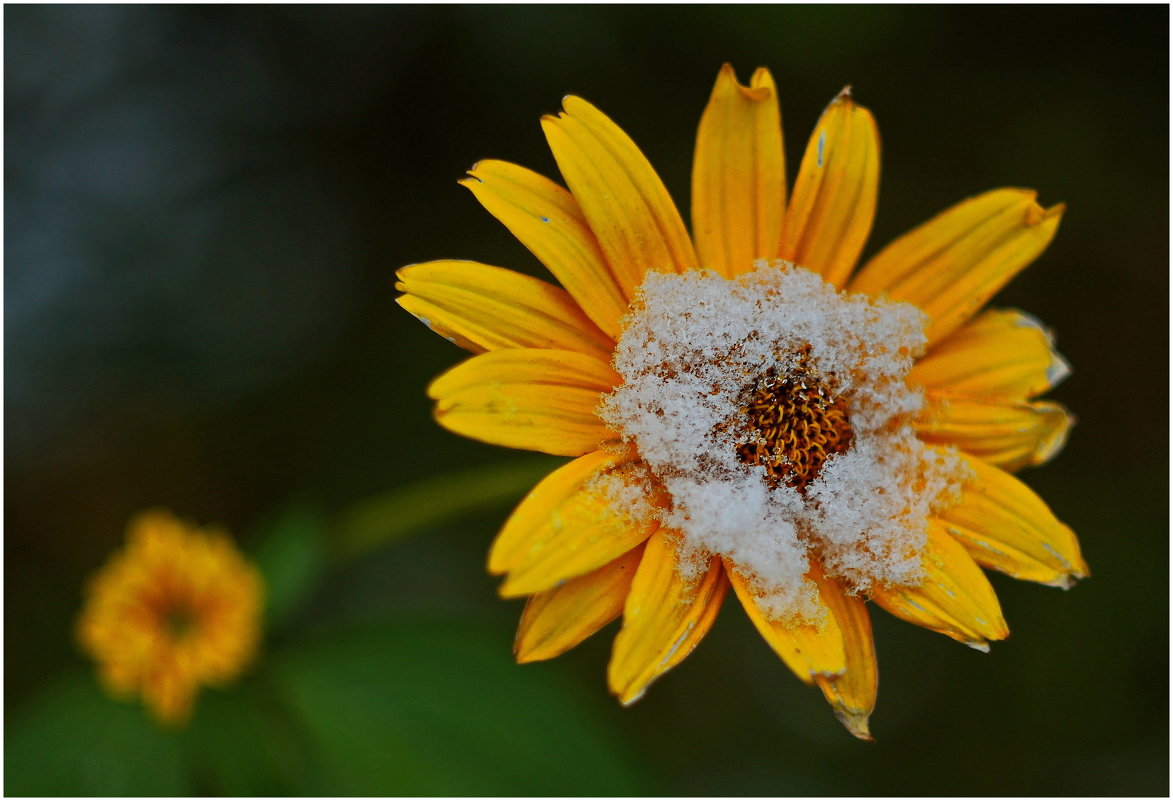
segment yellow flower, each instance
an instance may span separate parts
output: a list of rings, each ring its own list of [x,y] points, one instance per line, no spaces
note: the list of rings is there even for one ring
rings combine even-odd
[[[654,170],[630,138],[595,107],[573,95],[541,123],[568,190],[522,167],[499,161],[480,161],[461,183],[547,267],[563,288],[498,267],[452,259],[408,266],[398,272],[399,303],[437,332],[476,355],[439,377],[428,390],[444,428],[486,442],[576,458],[538,484],[511,516],[490,551],[489,571],[505,576],[503,597],[529,597],[514,646],[519,662],[555,657],[622,615],[607,674],[611,689],[626,705],[691,651],[711,626],[730,585],[764,639],[801,680],[819,687],[847,729],[865,739],[876,696],[877,670],[867,599],[891,614],[983,650],[1009,633],[983,567],[1062,588],[1088,573],[1074,535],[1012,471],[1049,460],[1064,443],[1072,419],[1059,404],[1034,400],[1069,372],[1045,328],[1022,311],[980,309],[997,291],[1044,250],[1056,231],[1064,207],[1041,208],[1030,190],[1002,188],[965,200],[900,238],[855,270],[874,218],[880,150],[873,116],[844,90],[826,109],[809,140],[788,204],[778,96],[770,72],[759,68],[747,88],[724,66],[699,126],[692,179],[692,238]]]
[[[238,675],[253,657],[259,637],[263,586],[257,570],[239,553],[227,535],[213,529],[199,529],[173,517],[164,510],[141,512],[130,522],[127,546],[114,554],[89,582],[86,601],[77,623],[79,645],[96,660],[103,685],[116,697],[140,696],[160,723],[179,726],[187,721],[200,685],[221,685]]]

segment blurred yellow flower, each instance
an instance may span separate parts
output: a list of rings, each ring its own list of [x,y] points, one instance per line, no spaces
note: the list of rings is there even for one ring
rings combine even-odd
[[[720,73],[699,126],[692,173],[692,237],[660,179],[633,141],[596,107],[573,95],[541,123],[568,190],[523,167],[499,161],[480,161],[461,183],[543,263],[565,288],[484,263],[448,260],[412,265],[398,271],[399,304],[440,334],[475,354],[429,386],[440,425],[476,440],[577,458],[539,483],[512,515],[492,547],[488,570],[504,576],[503,597],[529,597],[514,646],[520,662],[554,657],[622,615],[608,670],[610,688],[624,704],[638,699],[652,681],[682,660],[707,633],[730,586],[765,640],[804,682],[818,686],[851,733],[865,739],[879,685],[867,599],[896,616],[982,650],[1008,634],[998,600],[981,567],[1064,588],[1088,572],[1072,531],[1011,471],[1046,461],[1061,448],[1072,420],[1062,405],[1036,399],[1069,372],[1045,328],[1024,312],[980,308],[1048,246],[1064,207],[1042,208],[1030,190],[1002,188],[965,200],[896,240],[856,270],[874,219],[879,178],[879,138],[873,116],[845,90],[827,107],[808,142],[788,204],[778,93],[769,71],[760,68],[745,87],[727,64]]]
[[[260,576],[223,531],[195,527],[160,509],[141,513],[130,522],[127,543],[93,576],[87,588],[85,604],[77,623],[77,637],[82,648],[97,661],[101,682],[112,695],[124,698],[140,696],[160,723],[181,726],[189,717],[200,685],[221,685],[237,676],[253,657],[260,636],[263,588]]]

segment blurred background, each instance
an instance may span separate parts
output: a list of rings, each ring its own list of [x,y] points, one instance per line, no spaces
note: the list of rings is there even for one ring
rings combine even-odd
[[[5,755],[8,794],[949,795],[1168,795],[1168,11],[1167,7],[603,6],[386,7],[7,6],[5,10]],[[539,265],[455,181],[480,157],[504,158],[557,177],[537,121],[571,91],[596,103],[637,140],[685,211],[695,126],[724,60],[745,80],[757,65],[770,66],[780,85],[790,177],[820,110],[846,83],[877,116],[885,146],[879,212],[867,253],[961,198],[1002,184],[1039,188],[1041,202],[1070,204],[1058,237],[1045,255],[997,298],[1051,324],[1075,374],[1053,393],[1080,421],[1056,462],[1022,475],[1079,534],[1094,576],[1067,593],[992,576],[1014,635],[987,655],[875,613],[882,686],[870,745],[850,738],[815,691],[794,680],[731,602],[702,646],[629,710],[608,695],[604,672],[613,626],[554,662],[515,667],[509,653],[521,602],[499,600],[482,564],[493,534],[528,484],[557,462],[459,439],[432,424],[424,384],[463,355],[393,304],[396,267],[439,257],[468,258],[541,274]],[[193,724],[175,735],[158,731],[137,708],[104,699],[71,635],[85,580],[121,542],[130,515],[156,505],[230,528],[271,580],[270,629],[259,664],[230,690],[202,692]]]

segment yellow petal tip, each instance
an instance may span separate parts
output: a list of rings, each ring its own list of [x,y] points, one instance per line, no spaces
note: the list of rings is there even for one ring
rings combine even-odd
[[[1062,216],[1065,212],[1067,208],[1067,204],[1065,202],[1061,202],[1054,205],[1045,211],[1044,219],[1049,219],[1049,218]]]
[[[520,642],[515,642],[513,651],[514,659],[517,664],[525,664],[543,660],[549,658],[523,646]]]
[[[507,577],[503,583],[499,586],[497,591],[499,596],[503,599],[509,599],[522,598],[527,596],[533,594],[534,590],[528,587],[519,587],[519,582],[512,577]]]
[[[615,658],[613,653],[611,662],[608,666],[607,681],[609,690],[623,707],[629,707],[638,701],[644,696],[651,681],[647,680],[641,680],[637,677],[623,676],[616,670]]]
[[[576,113],[586,110],[596,110],[594,105],[580,96],[572,94],[568,94],[563,96],[561,100],[563,109],[558,115],[560,117],[568,117]]]
[[[1035,227],[1048,220],[1062,216],[1066,209],[1066,203],[1059,203],[1054,205],[1049,208],[1044,208],[1036,202],[1032,202],[1026,209],[1024,219],[1024,224],[1028,227]],[[1030,194],[1033,197],[1037,196],[1037,192],[1031,191]]]
[[[735,70],[731,64],[727,62],[722,67],[719,74],[717,84],[714,90],[714,97],[720,92],[724,82],[736,90],[739,94],[747,99],[755,101],[762,101],[769,100],[772,96],[772,89],[767,83],[769,76],[768,72],[762,75],[764,68],[759,68],[754,74],[749,85],[743,85],[737,79]]]
[[[1065,590],[1070,590],[1080,581],[1089,577],[1091,574],[1085,563],[1081,562],[1080,566],[1071,568],[1068,572],[1060,574],[1052,581],[1047,583],[1048,586],[1053,586]]]
[[[400,281],[404,281],[408,280],[408,274],[413,271],[420,265],[413,263],[398,268],[395,272],[396,278]]]
[[[473,190],[476,185],[485,184],[484,179],[477,174],[478,170],[482,170],[482,165],[491,160],[482,159],[477,161],[466,170],[466,174],[456,181],[460,185]]]
[[[806,683],[819,683],[819,679],[833,680],[843,676],[848,668],[844,667],[835,671],[817,671],[813,670],[809,672],[810,680]]]
[[[863,713],[835,708],[834,713],[836,717],[849,733],[858,739],[868,742],[873,742],[874,738],[870,735],[869,722],[869,716]]]
[[[976,650],[986,653],[990,653],[990,643],[1007,639],[1010,633],[1008,627],[1003,620],[995,621],[992,625],[988,625],[984,621],[978,620],[980,637],[965,638],[957,637],[958,641]]]
[[[618,701],[623,707],[628,708],[643,698],[646,693],[646,688],[635,692],[629,692],[625,694],[617,694]]]
[[[757,87],[766,86],[773,87],[773,78],[769,69],[765,67],[758,67],[751,78],[751,87]]]

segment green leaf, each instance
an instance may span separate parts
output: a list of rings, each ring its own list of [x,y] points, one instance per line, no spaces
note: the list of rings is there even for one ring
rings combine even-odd
[[[266,628],[271,628],[285,621],[314,591],[324,571],[326,562],[325,519],[321,511],[315,506],[303,502],[290,505],[263,527],[263,533],[255,550],[254,558],[265,580],[265,606]]]
[[[177,735],[156,726],[140,706],[115,702],[103,694],[92,676],[75,672],[62,677],[39,694],[5,729],[5,794],[9,796],[148,796],[189,795],[193,792],[185,777]]]
[[[333,532],[338,558],[349,559],[439,523],[516,502],[539,480],[566,461],[555,457],[534,456],[504,463],[497,463],[421,479],[359,503],[343,514]]]
[[[296,794],[302,763],[299,743],[294,728],[265,697],[264,684],[254,675],[246,683],[225,690],[204,689],[199,696],[193,718],[181,735],[184,755],[198,791],[201,795],[264,796]]]
[[[273,674],[311,744],[304,793],[318,795],[633,795],[642,792],[621,734],[606,725],[595,710],[553,678],[547,666],[515,666],[505,644],[471,625],[446,622],[399,622],[321,635],[272,660]]]

